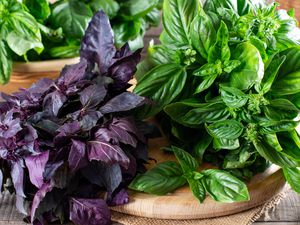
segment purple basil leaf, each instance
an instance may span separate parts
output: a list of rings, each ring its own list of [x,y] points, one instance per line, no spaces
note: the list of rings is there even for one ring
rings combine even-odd
[[[120,189],[122,190],[120,191],[116,194],[113,197],[109,202],[109,205],[112,206],[116,206],[123,205],[129,203],[129,196],[128,192],[124,189]]]
[[[118,90],[122,90],[124,89],[126,90],[128,86],[128,82],[132,79],[137,69],[137,65],[140,61],[141,57],[141,50],[138,50],[132,54],[118,60],[109,68],[108,73],[108,74],[114,81],[113,87]]]
[[[110,211],[105,201],[101,199],[87,199],[71,198],[70,201],[70,220],[76,225],[110,225],[111,223],[111,216]]]
[[[46,165],[45,170],[43,174],[43,176],[45,180],[49,180],[53,178],[57,170],[62,166],[64,162],[63,161],[59,161],[57,162],[48,162]]]
[[[85,143],[79,141],[73,140],[72,139],[72,144],[69,155],[68,159],[69,165],[71,172],[74,172],[81,168],[82,168],[87,165],[88,162],[87,157],[86,151],[86,147]]]
[[[118,145],[113,145],[100,140],[96,140],[94,141],[89,141],[88,144],[88,157],[90,161],[94,160],[104,162],[111,165],[115,163],[119,163],[121,165],[125,168],[127,168],[128,167],[130,162],[128,157]]]
[[[44,179],[43,174],[44,173],[46,164],[49,158],[49,150],[38,155],[33,156],[29,156],[25,158],[25,162],[29,172],[30,182],[38,188],[41,188],[44,183]]]
[[[41,202],[42,202],[46,195],[48,193],[53,190],[53,186],[52,182],[47,182],[49,183],[44,183],[42,186],[35,195],[31,206],[31,212],[30,214],[31,218],[31,222],[33,222],[34,221],[36,212]]]
[[[107,72],[108,68],[110,67],[114,57],[116,53],[116,49],[114,43],[114,38],[112,29],[110,24],[109,19],[105,13],[101,10],[95,14],[88,27],[82,41],[81,46],[80,54],[81,58],[85,58],[88,62],[92,64],[97,63],[100,71],[102,74]]]
[[[122,168],[122,172],[124,176],[124,178],[129,178],[131,182],[132,177],[133,178],[134,178],[137,172],[137,161],[136,159],[132,154],[128,153],[127,154],[130,160],[130,164],[129,164],[128,168]]]
[[[26,197],[24,193],[24,164],[22,160],[21,159],[17,161],[12,163],[11,170],[11,175],[15,190],[16,190],[16,194],[20,196],[25,198]]]
[[[24,197],[17,195],[16,196],[16,207],[19,212],[27,216],[28,214],[28,210],[26,206],[25,199]]]
[[[32,126],[28,125],[20,132],[19,131],[18,139],[19,137],[20,141],[18,141],[18,145],[20,146],[27,151],[33,153],[35,153],[35,150],[36,146],[35,146],[38,135],[36,131]]]
[[[133,93],[127,92],[125,92],[115,97],[108,102],[103,106],[100,109],[101,113],[105,114],[117,112],[123,112],[131,110],[142,105],[145,99],[144,97],[141,97]]]
[[[1,168],[0,170],[0,192],[2,192],[3,180],[3,174]]]
[[[14,119],[13,115],[13,111],[11,110],[4,114],[0,115],[0,137],[6,138],[10,138],[16,135],[22,129],[20,125],[20,119],[18,118]]]
[[[60,109],[64,104],[67,100],[66,96],[61,92],[57,90],[53,92],[48,94],[44,99],[43,103],[43,107],[45,111],[47,111],[52,114],[52,115],[57,116]]]
[[[38,94],[40,96],[44,94],[46,92],[54,85],[54,81],[50,79],[46,78],[44,78],[40,80],[36,83],[31,86],[28,90],[31,94]]]
[[[107,192],[112,193],[118,188],[122,181],[122,174],[120,166],[118,164],[108,165],[102,162],[99,162],[93,161],[86,167],[81,171],[84,177],[85,177],[93,184],[95,184],[101,187],[105,185]]]
[[[65,136],[71,135],[77,133],[80,129],[80,123],[77,121],[73,121],[75,122],[67,123],[66,123],[57,130],[59,133]]]
[[[95,107],[101,103],[104,99],[107,93],[106,87],[102,85],[98,85],[94,84],[96,85],[92,85],[84,89],[80,94],[80,101],[82,105],[86,108],[91,108]]]
[[[119,142],[129,145],[133,146],[131,147],[136,147],[137,145],[137,141],[135,137],[126,130],[121,127],[120,127],[116,124],[110,124],[109,128],[112,132],[112,133],[116,138]]]
[[[13,104],[8,102],[1,102],[1,94],[0,96],[0,114],[2,114],[6,113],[12,109],[13,108]]]
[[[99,128],[95,133],[95,139],[98,140],[114,144],[118,144],[119,142],[116,137],[113,133],[112,131],[107,128]]]
[[[122,49],[120,49],[116,52],[115,59],[119,59],[130,55],[132,54],[132,52],[128,43],[124,44],[121,48]]]
[[[88,65],[86,60],[84,59],[80,59],[82,60],[78,63],[73,65],[64,66],[66,67],[62,70],[60,77],[58,79],[58,84],[63,84],[67,86],[68,86],[84,79],[86,70]]]
[[[87,111],[80,122],[82,129],[86,130],[90,130],[97,125],[98,120],[104,116],[98,111],[93,111],[89,110],[91,111]]]

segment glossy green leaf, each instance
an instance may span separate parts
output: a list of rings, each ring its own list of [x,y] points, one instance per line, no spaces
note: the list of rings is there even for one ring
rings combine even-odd
[[[214,45],[216,40],[216,32],[210,19],[206,14],[202,8],[200,8],[198,15],[194,18],[192,23],[190,27],[190,31],[191,41],[193,46],[200,54],[204,59],[207,59],[209,53],[210,47]]]
[[[227,139],[221,138],[223,139],[215,138],[213,140],[213,145],[214,149],[219,150],[224,149],[228,150],[232,150],[236,149],[240,147],[240,144],[238,139]]]
[[[194,144],[193,152],[196,158],[201,162],[202,162],[205,152],[211,143],[213,139],[207,132],[203,132],[200,134],[202,134],[201,138],[198,140],[197,141],[195,145]]]
[[[203,178],[203,183],[206,190],[212,198],[216,201],[226,203],[238,202],[243,201],[247,201],[250,199],[248,191],[246,184],[241,181],[235,177],[224,171],[223,171],[211,169],[202,172],[205,176],[205,178]]]
[[[177,64],[164,64],[166,65],[161,65],[148,72],[139,82],[137,86],[134,91],[137,94],[143,96],[148,97],[154,101],[155,105],[149,111],[145,113],[147,117],[154,115],[159,112],[167,105],[173,101],[181,92],[185,84],[186,78],[187,76],[185,68],[184,68]]]
[[[215,75],[208,76],[204,78],[200,85],[196,88],[195,93],[196,94],[198,94],[206,90],[211,87],[217,78],[218,76],[217,74],[213,74]]]
[[[233,52],[232,58],[236,60],[240,60],[241,65],[232,72],[230,76],[230,85],[241,90],[247,90],[254,85],[259,85],[264,75],[264,64],[261,57],[259,52],[256,47],[249,43],[245,42],[238,45]]]
[[[120,8],[120,7],[117,1],[113,0],[92,0],[88,3],[92,9],[94,13],[99,11],[101,9],[111,18],[115,17],[117,14]]]
[[[186,173],[197,170],[199,166],[199,164],[196,160],[196,159],[192,157],[189,153],[184,150],[174,146],[172,146],[171,149],[177,159],[177,160],[181,166],[184,173]]]
[[[232,139],[230,140],[236,139],[241,136],[242,132],[243,134],[244,127],[241,123],[235,120],[226,120],[222,121],[216,122],[210,125],[206,126],[208,133],[215,138],[224,139]]]
[[[51,12],[49,4],[50,3],[46,0],[24,0],[23,2],[27,7],[32,15],[38,20],[39,20],[43,21],[49,17]]]
[[[222,21],[217,33],[216,43],[210,48],[208,56],[208,61],[209,63],[213,63],[217,61],[217,60],[221,60],[222,62],[227,61],[231,58],[231,54],[230,49],[228,45],[229,38],[229,34],[228,29],[226,24]]]
[[[222,98],[222,99],[227,106],[231,108],[240,108],[247,104],[248,98],[248,96],[243,92],[237,88],[225,86],[221,85],[223,86],[220,86],[220,90]]]
[[[206,196],[206,191],[203,185],[201,180],[188,179],[189,186],[193,194],[200,202],[201,203],[203,202]]]
[[[285,178],[294,191],[295,191],[300,194],[300,172],[299,168],[283,168],[283,170]]]
[[[259,124],[261,126],[260,130],[259,130],[261,134],[265,134],[281,132],[286,131],[291,131],[293,130],[298,126],[299,122],[293,121],[264,121]]]
[[[271,100],[269,105],[266,106],[264,111],[267,117],[271,120],[279,121],[284,120],[291,120],[295,119],[298,115],[300,111],[299,110],[293,103],[286,99],[273,99],[275,100]]]
[[[165,162],[159,164],[151,170],[148,170],[145,174],[141,175],[137,175],[135,179],[131,183],[128,188],[138,191],[146,192],[147,193],[157,195],[165,195],[173,191],[182,186],[186,184],[186,179],[182,176],[183,174],[182,170],[179,164],[175,162]]]
[[[263,138],[266,143],[277,151],[279,152],[283,150],[281,145],[280,144],[276,134],[268,133],[270,134],[267,134],[263,135]]]
[[[146,15],[154,9],[157,5],[159,0],[146,0],[148,1],[142,0],[129,0],[131,1],[126,1],[126,3],[124,4],[122,4],[122,16],[129,20],[132,20],[137,19]]]
[[[190,29],[191,23],[198,13],[199,12],[200,2],[199,0],[188,0],[190,1],[182,0],[164,0],[164,6],[163,21],[164,27],[170,38],[175,41],[177,41],[173,43],[178,47],[182,48],[182,47],[186,48],[190,46],[191,43],[190,38]]]
[[[0,42],[0,62],[1,60],[0,69],[0,84],[4,84],[8,82],[9,80],[12,68],[12,59],[10,54],[9,51],[8,47],[5,42],[1,41]]]

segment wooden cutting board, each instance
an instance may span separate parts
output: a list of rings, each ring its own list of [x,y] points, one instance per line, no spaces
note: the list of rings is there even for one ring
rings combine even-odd
[[[216,202],[208,196],[202,204],[194,197],[188,187],[181,188],[176,191],[165,196],[157,196],[139,192],[129,191],[130,195],[130,203],[125,205],[111,208],[112,210],[123,213],[136,216],[161,219],[174,219],[178,220],[183,219],[200,219],[216,217],[229,215],[241,212],[263,204],[281,192],[285,186],[285,181],[281,171],[277,166],[273,166],[264,173],[256,175],[248,185],[251,200],[247,202],[233,203],[228,204]],[[150,141],[150,156],[158,161],[149,165],[149,169],[157,163],[170,160],[176,161],[175,157],[171,154],[164,153],[160,148],[164,146],[168,146],[168,142],[164,139],[157,139]]]

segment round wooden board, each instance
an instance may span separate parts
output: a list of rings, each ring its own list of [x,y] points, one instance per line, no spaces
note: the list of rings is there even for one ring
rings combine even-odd
[[[247,202],[232,203],[228,204],[216,202],[208,196],[202,205],[194,196],[187,186],[165,196],[157,196],[133,191],[129,191],[130,195],[130,203],[122,206],[113,207],[112,210],[123,213],[136,216],[160,219],[174,219],[178,220],[185,219],[202,219],[229,215],[241,212],[263,204],[281,192],[285,186],[285,180],[281,171],[278,167],[273,166],[264,173],[256,175],[248,185],[251,200]],[[165,139],[157,139],[150,141],[150,157],[156,159],[157,163],[169,160],[175,161],[174,155],[167,154],[160,150],[160,147],[169,145]],[[153,167],[156,163],[151,163],[149,168]]]

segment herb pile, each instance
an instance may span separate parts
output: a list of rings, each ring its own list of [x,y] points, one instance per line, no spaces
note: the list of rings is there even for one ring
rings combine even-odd
[[[164,30],[160,38],[162,45],[152,46],[149,50],[149,58],[139,65],[138,77],[139,81],[134,93],[149,97],[155,103],[151,106],[145,106],[140,114],[146,117],[158,114],[164,130],[171,140],[172,145],[177,146],[175,153],[182,167],[175,163],[168,163],[160,165],[155,169],[137,177],[130,188],[155,194],[164,194],[160,190],[172,191],[188,182],[196,197],[203,201],[206,191],[216,200],[224,202],[248,200],[243,184],[237,180],[250,180],[254,174],[265,171],[272,163],[282,167],[286,179],[295,191],[300,193],[299,183],[300,179],[300,140],[295,128],[299,125],[300,93],[300,31],[294,16],[294,11],[277,10],[278,3],[267,4],[263,1],[207,0],[203,6],[198,0],[183,1],[165,0],[163,18]],[[195,172],[197,166],[196,162],[216,165],[220,170]],[[155,179],[171,179],[170,182],[154,182]],[[196,161],[192,157],[188,153],[195,157]]]
[[[25,0],[21,1],[13,0],[0,0],[0,58],[1,62],[0,73],[0,83],[4,84],[8,82],[12,68],[12,61],[34,61],[51,59],[56,58],[68,58],[78,56],[80,47],[80,43],[90,20],[95,12],[102,9],[109,15],[115,35],[115,43],[118,48],[122,47],[128,41],[132,51],[143,47],[143,38],[146,31],[149,27],[158,25],[160,21],[160,0],[58,0],[53,4],[49,4],[47,0]]]
[[[103,11],[99,11],[93,18],[83,39],[80,52],[81,58],[80,63],[65,67],[56,81],[43,79],[29,89],[25,89],[11,95],[1,94],[5,102],[0,103],[0,188],[16,192],[16,208],[29,217],[29,221],[34,224],[44,224],[59,220],[63,223],[69,219],[78,225],[86,224],[91,225],[110,224],[110,213],[108,205],[113,206],[127,203],[129,197],[125,189],[138,172],[142,172],[144,168],[143,163],[147,161],[147,155],[146,136],[149,127],[133,118],[131,111],[144,104],[144,98],[126,91],[129,86],[128,82],[136,71],[136,66],[140,59],[140,50],[131,53],[128,45],[123,46],[120,50],[115,49],[112,30],[108,18]]]

